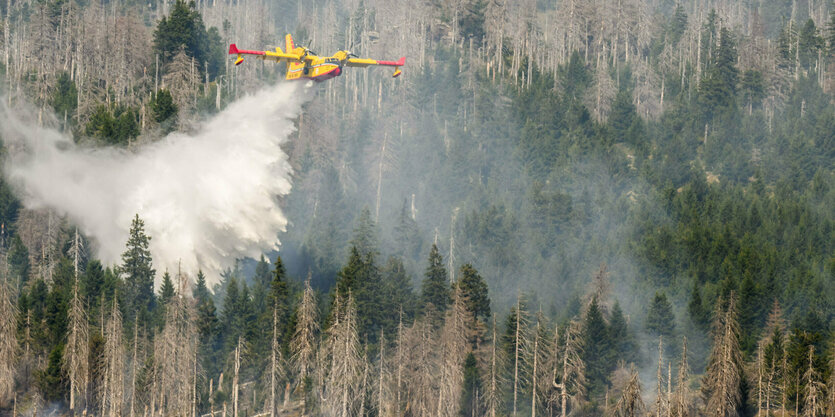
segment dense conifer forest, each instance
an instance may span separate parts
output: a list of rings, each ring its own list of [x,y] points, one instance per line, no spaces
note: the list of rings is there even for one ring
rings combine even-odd
[[[0,124],[11,125],[9,112],[27,111],[29,124],[91,151],[131,155],[200,130],[240,100],[283,80],[284,67],[250,59],[239,67],[225,54],[229,43],[256,50],[282,45],[285,32],[324,55],[342,49],[379,59],[408,58],[400,79],[378,69],[348,69],[341,77],[301,89],[290,99],[303,106],[282,149],[291,169],[289,192],[274,199],[288,222],[262,256],[195,268],[161,261],[152,244],[179,236],[149,233],[151,212],[132,212],[122,244],[112,248],[91,223],[112,201],[94,201],[85,217],[58,205],[36,204],[12,169],[10,130],[0,126],[3,172],[0,191],[0,414],[16,416],[498,416],[835,417],[835,5],[825,0],[431,0],[405,3],[385,0],[261,1],[1,0]],[[235,248],[232,218],[226,232],[187,237],[220,249]]]

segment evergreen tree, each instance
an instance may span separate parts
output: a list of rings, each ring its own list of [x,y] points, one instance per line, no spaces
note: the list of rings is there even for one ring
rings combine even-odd
[[[365,206],[361,211],[356,223],[353,237],[350,243],[357,249],[359,254],[363,257],[365,257],[369,254],[375,254],[378,252],[377,243],[377,227],[374,221],[371,217],[370,210]]]
[[[176,0],[168,16],[163,17],[158,23],[154,33],[154,51],[160,55],[162,63],[168,63],[180,48],[184,45],[186,53],[198,63],[197,70],[202,71],[204,67],[203,63],[209,63],[211,77],[216,76],[220,65],[217,61],[222,60],[222,56],[217,56],[223,51],[216,48],[220,40],[217,30],[207,31],[194,1]]]
[[[612,350],[611,357],[621,359],[627,362],[637,362],[638,358],[638,349],[634,336],[629,330],[627,322],[619,303],[616,301],[612,310],[608,331],[608,337],[612,344]]]
[[[58,75],[51,103],[53,109],[58,117],[66,121],[71,120],[75,113],[78,102],[78,92],[68,73],[63,72]]]
[[[480,402],[480,396],[483,392],[481,379],[477,360],[473,352],[469,352],[463,364],[463,389],[460,401],[460,416],[464,417],[468,417],[476,415]]]
[[[672,310],[672,306],[663,292],[656,292],[647,314],[646,323],[647,331],[654,336],[663,336],[666,338],[671,338],[675,330],[675,318]]]
[[[694,282],[690,300],[688,304],[688,311],[691,319],[697,327],[703,330],[707,330],[709,323],[710,315],[708,310],[704,305],[701,295],[701,291],[697,281]]]
[[[166,270],[163,275],[163,281],[160,290],[159,300],[161,305],[167,305],[170,300],[174,297],[176,292],[172,281],[169,272]]]
[[[422,301],[424,304],[431,303],[439,313],[444,314],[450,301],[450,288],[448,275],[439,251],[437,245],[433,244],[429,255],[428,264],[422,286]]]
[[[165,132],[171,131],[175,125],[178,109],[169,90],[165,89],[160,89],[155,95],[150,104],[154,121],[162,127]]]
[[[132,221],[125,252],[122,255],[122,264],[119,271],[124,278],[124,291],[123,295],[127,322],[139,320],[140,324],[146,324],[156,301],[153,288],[155,272],[152,266],[152,258],[148,248],[151,238],[144,233],[144,223],[137,214]]]
[[[800,65],[804,68],[814,67],[814,63],[818,61],[819,52],[823,50],[825,43],[824,39],[819,35],[818,30],[813,19],[809,18],[803,26],[799,34],[798,42]]]
[[[676,46],[687,28],[687,23],[688,17],[683,6],[679,3],[678,3],[673,14],[669,28],[671,45]]]
[[[99,316],[100,300],[106,285],[105,280],[105,274],[100,261],[96,260],[90,260],[87,265],[84,273],[80,278],[80,292],[83,296],[84,302],[88,307],[89,317],[96,323]]]
[[[214,375],[220,371],[220,361],[218,357],[220,346],[220,323],[217,317],[216,307],[206,284],[205,276],[201,270],[198,270],[197,279],[192,295],[196,303],[196,321],[198,337],[200,342],[198,350],[198,356],[201,360],[201,364],[204,371],[209,375]]]
[[[474,267],[469,263],[463,265],[460,270],[459,279],[457,283],[458,287],[460,288],[465,299],[465,303],[469,312],[475,318],[486,322],[489,318],[491,313],[490,302],[487,285]]]
[[[383,276],[383,293],[384,311],[383,316],[386,321],[386,333],[392,334],[397,322],[392,318],[398,317],[401,311],[407,320],[414,316],[416,305],[414,299],[414,294],[412,280],[405,267],[401,258],[393,256],[390,256],[382,272]]]
[[[405,199],[401,208],[396,226],[394,228],[394,237],[399,253],[408,259],[413,259],[419,257],[420,243],[420,238],[418,226],[414,219],[411,216],[408,204],[408,199]]]
[[[719,44],[707,70],[699,86],[699,101],[702,106],[702,111],[707,121],[718,115],[728,116],[736,113],[736,97],[738,78],[736,41],[728,28],[722,28],[720,32]]]
[[[614,368],[615,362],[612,352],[612,344],[609,338],[609,329],[600,309],[597,298],[594,297],[586,312],[584,319],[583,336],[584,344],[583,359],[586,365],[586,377],[588,381],[590,392],[594,394],[599,394],[603,393],[608,376]]]
[[[8,258],[9,272],[12,279],[18,289],[23,287],[28,279],[30,270],[29,255],[29,251],[20,238],[19,235],[14,235],[8,253]]]

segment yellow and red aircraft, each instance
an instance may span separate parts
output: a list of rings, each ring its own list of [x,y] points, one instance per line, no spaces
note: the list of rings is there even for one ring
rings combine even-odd
[[[295,45],[291,35],[287,34],[285,38],[285,52],[278,47],[273,51],[263,51],[239,50],[235,44],[231,44],[229,48],[229,55],[237,55],[235,65],[242,64],[244,55],[254,55],[259,59],[287,63],[287,69],[286,80],[310,79],[319,82],[341,75],[343,67],[367,67],[372,65],[389,66],[394,67],[393,77],[398,77],[401,73],[400,67],[405,65],[405,57],[401,57],[398,61],[385,61],[360,58],[348,51],[339,51],[330,57],[319,56],[314,52],[304,47]]]

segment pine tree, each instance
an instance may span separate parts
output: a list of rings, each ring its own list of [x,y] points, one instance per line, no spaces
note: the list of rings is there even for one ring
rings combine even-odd
[[[419,256],[419,252],[421,244],[418,225],[411,215],[407,199],[403,203],[398,218],[397,223],[394,228],[394,239],[398,249],[398,253],[408,259],[414,259]]]
[[[163,275],[163,281],[160,290],[159,301],[162,306],[167,305],[170,300],[175,296],[175,291],[173,283],[170,275],[167,269]]]
[[[354,235],[350,243],[352,246],[356,247],[360,255],[364,258],[369,254],[375,254],[378,252],[377,237],[377,227],[371,216],[370,210],[366,207],[362,209],[357,220],[357,224],[354,230]]]
[[[445,312],[450,300],[450,288],[448,275],[441,255],[438,249],[437,245],[433,244],[429,256],[428,264],[422,286],[422,301],[424,304],[431,303],[438,313],[442,314]]]
[[[285,267],[280,256],[277,256],[274,268],[272,275],[272,279],[269,283],[269,310],[277,310],[277,314],[278,326],[283,330],[288,324],[290,309],[290,292],[287,280]],[[282,345],[287,342],[283,339],[279,341]]]
[[[148,323],[149,315],[155,304],[155,299],[153,287],[155,271],[152,267],[152,258],[148,248],[151,238],[144,233],[144,223],[137,214],[132,221],[128,240],[126,245],[127,249],[122,255],[122,264],[119,271],[124,277],[125,292],[124,297],[128,321],[139,320],[141,324]]]
[[[457,285],[461,290],[468,310],[473,317],[480,320],[485,321],[489,319],[491,314],[490,303],[487,285],[479,273],[470,263],[461,266]]]
[[[651,335],[657,336],[672,337],[675,330],[675,318],[672,310],[672,306],[663,292],[656,292],[647,314],[646,323],[646,328]]]
[[[464,417],[474,416],[479,414],[480,396],[483,392],[482,383],[477,360],[473,352],[469,352],[464,360],[463,369],[463,388],[460,400],[460,415]]]
[[[637,344],[634,336],[629,330],[626,319],[620,306],[619,302],[616,301],[613,307],[608,328],[608,338],[611,342],[612,356],[630,362],[634,362],[637,360],[638,352]]]
[[[164,132],[170,132],[176,125],[178,108],[170,91],[166,89],[160,89],[149,104],[153,114],[153,120],[162,127]]]
[[[615,359],[611,356],[612,350],[612,345],[609,339],[608,328],[598,305],[596,298],[593,298],[587,310],[584,318],[583,337],[584,342],[583,359],[586,365],[586,377],[588,381],[590,390],[594,393],[602,394],[606,383],[606,378],[614,368]]]

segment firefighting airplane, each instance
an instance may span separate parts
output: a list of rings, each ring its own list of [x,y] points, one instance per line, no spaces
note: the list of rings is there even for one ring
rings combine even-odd
[[[231,44],[229,48],[229,55],[238,55],[234,65],[242,64],[244,55],[254,55],[259,59],[287,63],[287,69],[286,80],[293,80],[308,79],[319,82],[341,75],[343,66],[364,68],[372,65],[389,66],[394,67],[393,77],[398,77],[401,73],[399,67],[405,65],[405,57],[401,57],[398,61],[387,61],[359,58],[348,51],[339,51],[330,57],[319,56],[307,48],[295,45],[291,35],[287,34],[285,38],[285,52],[278,47],[273,51],[263,51],[239,50],[235,44]]]

